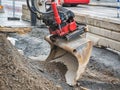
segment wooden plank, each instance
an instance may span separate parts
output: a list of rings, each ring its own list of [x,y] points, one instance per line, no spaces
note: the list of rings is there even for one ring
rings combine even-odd
[[[97,27],[89,25],[88,24],[89,32],[100,36],[102,36],[113,40],[120,41],[120,32],[115,32],[110,30]]]
[[[93,41],[94,45],[97,46],[102,47],[103,46],[107,48],[110,48],[114,50],[120,51],[120,42],[113,40],[100,36],[90,33],[87,33],[86,38],[87,38]]]
[[[0,26],[0,32],[5,33],[16,33],[23,34],[27,33],[31,31],[31,28],[29,27],[5,27],[7,26],[3,27]]]

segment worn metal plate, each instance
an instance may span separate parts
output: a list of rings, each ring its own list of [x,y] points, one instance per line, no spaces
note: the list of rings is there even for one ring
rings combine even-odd
[[[50,40],[50,36],[48,36],[44,39],[50,43],[51,47],[51,52],[47,59],[46,60],[46,61],[51,62],[61,62],[65,65],[66,65],[68,70],[67,71],[65,75],[66,81],[69,85],[73,85],[72,86],[77,84],[77,82],[80,78],[84,71],[86,66],[89,61],[90,56],[91,54],[92,46],[92,42],[90,40],[83,38],[79,37],[73,40],[69,41],[63,40],[65,39],[59,39],[61,38],[55,40],[54,42]]]

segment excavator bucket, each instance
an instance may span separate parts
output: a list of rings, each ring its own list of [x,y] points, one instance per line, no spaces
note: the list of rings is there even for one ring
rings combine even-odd
[[[73,86],[77,84],[77,82],[80,78],[83,73],[84,72],[87,65],[88,64],[91,53],[92,47],[92,42],[90,40],[83,38],[80,37],[70,41],[67,41],[63,39],[56,39],[56,41],[52,41],[50,38],[50,36],[46,36],[48,37],[45,37],[45,39],[51,46],[51,50],[50,54],[46,60],[48,62],[60,62],[67,66],[67,71],[65,75],[66,82],[70,85]]]

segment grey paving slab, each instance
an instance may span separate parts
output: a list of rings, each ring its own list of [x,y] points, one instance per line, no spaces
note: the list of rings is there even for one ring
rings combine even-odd
[[[25,21],[19,20],[10,20],[10,21],[5,18],[1,18],[3,19],[0,19],[0,26],[13,27],[29,27],[30,25],[30,23]]]
[[[71,7],[67,8],[77,13],[82,14],[83,14],[95,17],[100,18],[107,18],[109,20],[110,19],[118,21],[120,21],[120,18],[117,18],[117,9],[115,8],[106,7],[98,6],[91,6],[83,5],[79,5],[76,7]]]

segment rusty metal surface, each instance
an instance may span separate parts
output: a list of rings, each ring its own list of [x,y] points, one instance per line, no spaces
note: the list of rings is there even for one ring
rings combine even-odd
[[[69,41],[68,41],[61,39],[56,39],[55,43],[54,41],[53,43],[50,39],[50,36],[46,36],[48,37],[45,37],[45,40],[49,42],[51,46],[51,52],[47,59],[46,60],[46,61],[51,62],[60,62],[67,66],[68,71],[67,71],[65,75],[66,81],[69,85],[73,85],[72,86],[77,84],[77,82],[80,78],[84,71],[86,66],[89,61],[90,56],[91,54],[92,46],[92,42],[90,40],[83,38],[79,37],[73,40]]]

